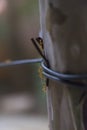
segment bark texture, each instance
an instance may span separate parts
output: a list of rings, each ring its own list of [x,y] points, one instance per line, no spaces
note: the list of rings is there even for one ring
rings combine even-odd
[[[87,54],[87,0],[40,0],[40,4],[41,30],[42,36],[44,40],[45,54],[49,62],[52,69],[53,70],[64,73],[72,73],[76,74],[83,73],[87,73],[87,62],[86,58]],[[86,124],[87,118],[87,97],[87,90],[83,88],[78,88],[64,84],[58,82],[52,81],[50,81],[47,92],[48,100],[48,111],[50,123],[50,130],[87,130],[87,122]],[[78,81],[81,82],[87,82],[86,80],[82,80],[84,81]]]

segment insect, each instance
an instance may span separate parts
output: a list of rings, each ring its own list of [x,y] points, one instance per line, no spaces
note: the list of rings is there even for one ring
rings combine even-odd
[[[31,40],[36,49],[41,56],[44,60],[47,65],[48,67],[49,65],[49,63],[47,59],[44,54],[43,49],[44,51],[43,39],[40,37],[35,38],[37,39],[32,38]]]
[[[35,38],[37,39],[32,38],[31,40],[36,49],[44,60],[47,66],[49,67],[49,63],[46,57],[45,56],[43,51],[44,49],[43,39],[40,37]],[[39,75],[43,81],[44,82],[44,80],[46,83],[46,84],[46,86],[48,86],[49,82],[49,79],[47,77],[46,81],[45,80],[43,77],[42,70],[40,67],[39,71]],[[42,87],[44,88],[43,89],[44,91],[46,87]],[[45,83],[43,83],[44,84],[45,84]],[[44,86],[45,86],[45,85],[43,85]]]
[[[43,39],[41,37],[37,37],[36,39],[42,50],[44,49]]]

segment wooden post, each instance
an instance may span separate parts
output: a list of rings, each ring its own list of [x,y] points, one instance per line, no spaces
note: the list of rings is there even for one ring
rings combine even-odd
[[[45,54],[47,58],[49,61],[51,69],[62,73],[75,73],[73,74],[87,73],[87,1],[85,0],[40,0],[40,10],[41,28],[41,32],[44,42],[44,46]],[[48,110],[50,125],[50,130],[87,130],[87,124],[86,126],[87,116],[87,105],[87,101],[86,97],[87,93],[85,89],[83,88],[77,88],[73,86],[71,86],[54,81],[50,80],[47,93],[48,97]],[[86,83],[87,82],[86,80],[78,81]]]

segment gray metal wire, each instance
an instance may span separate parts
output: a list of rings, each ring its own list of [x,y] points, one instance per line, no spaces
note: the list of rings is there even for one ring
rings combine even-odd
[[[48,61],[43,53],[42,51],[41,53],[41,51],[35,40],[32,38],[31,40],[37,50],[41,56],[43,58],[28,59],[19,60],[13,61],[0,62],[0,68],[12,66],[26,64],[41,63],[41,65],[43,69],[43,73],[46,77],[47,79],[47,83],[49,79],[59,81],[57,82],[61,81],[60,82],[68,84],[72,86],[78,87],[87,88],[87,84],[85,84],[81,81],[84,79],[87,79],[87,75],[86,73],[84,74],[65,74],[53,71],[54,70],[50,69],[50,66]],[[79,80],[82,82],[77,82]]]
[[[12,66],[18,65],[27,64],[40,63],[42,62],[42,58],[37,58],[33,59],[28,59],[18,60],[12,61],[0,62],[0,68]]]

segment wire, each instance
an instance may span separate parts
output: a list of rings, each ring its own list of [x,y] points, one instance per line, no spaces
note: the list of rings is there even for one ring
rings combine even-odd
[[[37,63],[41,63],[42,62],[42,58],[36,58],[34,59],[29,59],[19,60],[7,62],[0,62],[0,68],[5,67],[17,65],[28,64]]]
[[[45,76],[50,79],[53,80],[57,81],[58,82],[59,82],[70,85],[76,87],[77,87],[84,88],[82,87],[87,88],[87,84],[75,82],[76,81],[65,80],[57,77],[49,74],[45,72],[43,72],[44,76]]]
[[[41,63],[43,70],[51,75],[58,77],[65,80],[70,80],[83,79],[87,79],[87,74],[65,74],[57,72],[54,71],[46,66],[44,62],[41,62]]]
[[[77,87],[85,87],[83,88],[87,87],[87,84],[77,82],[73,81],[69,81],[72,80],[87,79],[87,74],[81,74],[83,75],[79,74],[80,75],[76,74],[64,74],[56,72],[48,68],[42,58],[36,58],[34,59],[29,59],[19,60],[7,62],[0,62],[0,68],[12,66],[16,65],[29,64],[37,63],[41,63],[41,65],[43,69],[43,73],[46,77],[48,79],[59,81],[63,83],[71,85]]]
[[[56,72],[51,69],[50,68],[49,62],[48,61],[45,56],[41,51],[35,40],[32,38],[31,40],[34,45],[36,49],[42,57],[44,59],[41,63],[41,65],[43,69],[43,73],[47,79],[47,86],[49,82],[49,79],[59,81],[63,83],[65,83],[73,86],[80,87],[85,87],[83,88],[87,87],[87,84],[85,84],[81,82],[77,82],[76,80],[80,80],[87,79],[87,74],[67,74]],[[76,81],[73,81],[74,80]]]
[[[62,82],[63,83],[76,87],[78,87],[83,88],[81,87],[87,88],[87,84],[85,84],[81,82],[73,81],[74,80],[79,80],[80,78],[80,81],[84,79],[87,79],[87,74],[64,74],[56,72],[48,68],[45,64],[46,63],[42,61],[41,63],[43,70],[43,74],[49,79]]]
[[[41,65],[43,69],[43,73],[46,77],[47,78],[46,82],[48,86],[49,80],[49,79],[58,81],[59,83],[59,81],[63,83],[68,84],[75,87],[82,87],[86,88],[85,87],[87,88],[87,84],[82,83],[81,80],[82,80],[87,79],[87,75],[86,73],[84,74],[67,74],[61,73],[54,71],[51,69],[50,68],[49,62],[48,61],[43,53],[40,49],[35,40],[32,38],[31,40],[37,50],[41,56],[43,58],[28,59],[18,60],[14,61],[10,61],[0,62],[0,68],[12,66],[16,65],[29,64],[37,63],[41,63]],[[80,79],[80,82],[77,81],[79,81]]]

